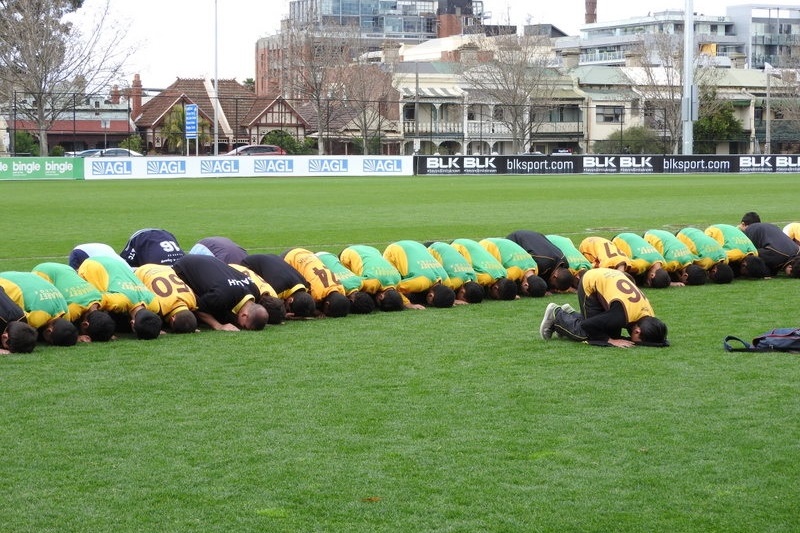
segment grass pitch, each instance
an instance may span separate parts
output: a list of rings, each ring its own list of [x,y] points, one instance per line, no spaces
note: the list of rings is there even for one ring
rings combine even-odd
[[[215,332],[60,348],[40,346],[34,354],[0,357],[0,444],[5,454],[0,466],[0,522],[4,531],[793,531],[800,529],[800,427],[800,373],[796,354],[726,354],[720,341],[729,333],[748,338],[773,327],[798,325],[798,280],[780,279],[647,291],[657,313],[670,327],[671,348],[625,350],[538,339],[538,324],[549,301],[577,303],[574,295],[291,323],[257,332]],[[44,260],[64,260],[74,244],[99,241],[120,249],[132,232],[143,227],[167,227],[187,249],[202,237],[225,234],[253,252],[279,253],[292,245],[336,253],[348,244],[497,236],[522,228],[571,236],[576,242],[587,235],[737,222],[744,212],[756,209],[764,220],[780,224],[798,219],[799,182],[795,175],[713,176],[554,176],[195,180],[87,182],[7,182],[0,184],[4,199],[0,270],[27,270]]]

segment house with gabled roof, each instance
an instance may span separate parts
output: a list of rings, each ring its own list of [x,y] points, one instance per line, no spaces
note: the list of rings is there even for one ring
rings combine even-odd
[[[309,123],[293,103],[280,96],[263,96],[255,99],[248,114],[244,118],[244,126],[249,137],[249,144],[258,144],[268,134],[273,131],[280,130],[290,135],[299,141],[303,140],[309,131]]]
[[[214,83],[210,80],[177,78],[174,83],[139,106],[133,105],[138,112],[133,118],[139,132],[144,136],[147,152],[163,150],[165,138],[161,130],[168,114],[175,106],[190,103],[198,105],[198,114],[211,125],[209,140],[206,144],[205,151],[213,153],[213,128],[215,112],[214,107],[217,101],[217,129],[219,152],[224,152],[236,146],[250,143],[251,139],[248,131],[246,118],[250,112],[256,98],[252,91],[234,79],[219,80],[219,98],[214,97]]]

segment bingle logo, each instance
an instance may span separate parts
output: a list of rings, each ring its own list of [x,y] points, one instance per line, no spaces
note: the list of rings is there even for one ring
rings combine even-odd
[[[150,175],[177,174],[186,174],[186,162],[182,160],[160,160],[156,161],[147,161],[147,174]]]
[[[92,161],[92,173],[96,175],[132,175],[132,163],[129,161]]]
[[[402,172],[402,161],[399,159],[365,159],[363,165],[364,172],[381,173],[387,173]]]
[[[333,172],[348,172],[348,161],[345,159],[314,159],[309,162],[309,170],[312,172],[328,173]]]
[[[291,173],[294,171],[293,160],[289,159],[275,158],[270,158],[266,159],[256,159],[254,162],[254,171],[257,173]]]
[[[224,160],[203,160],[201,163],[201,174],[235,174],[239,172],[239,161],[235,159],[228,159]]]

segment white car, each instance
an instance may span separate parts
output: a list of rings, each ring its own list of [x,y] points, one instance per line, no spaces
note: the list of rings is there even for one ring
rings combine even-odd
[[[86,157],[141,157],[144,155],[132,150],[121,148],[109,148],[107,149],[100,150],[97,152],[89,155]]]

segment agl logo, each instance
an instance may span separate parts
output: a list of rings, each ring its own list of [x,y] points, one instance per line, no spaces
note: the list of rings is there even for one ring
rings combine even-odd
[[[363,168],[364,172],[384,173],[397,172],[402,172],[402,161],[399,159],[365,159],[363,163]]]
[[[231,174],[239,172],[239,161],[235,159],[227,159],[223,160],[203,160],[201,163],[201,174]]]
[[[326,173],[329,172],[348,172],[348,161],[345,159],[312,159],[309,163],[309,171],[314,172]]]
[[[132,174],[132,163],[129,161],[92,161],[92,173],[96,175],[128,175]]]
[[[147,175],[162,174],[186,174],[186,162],[181,160],[160,160],[156,161],[147,161]]]

